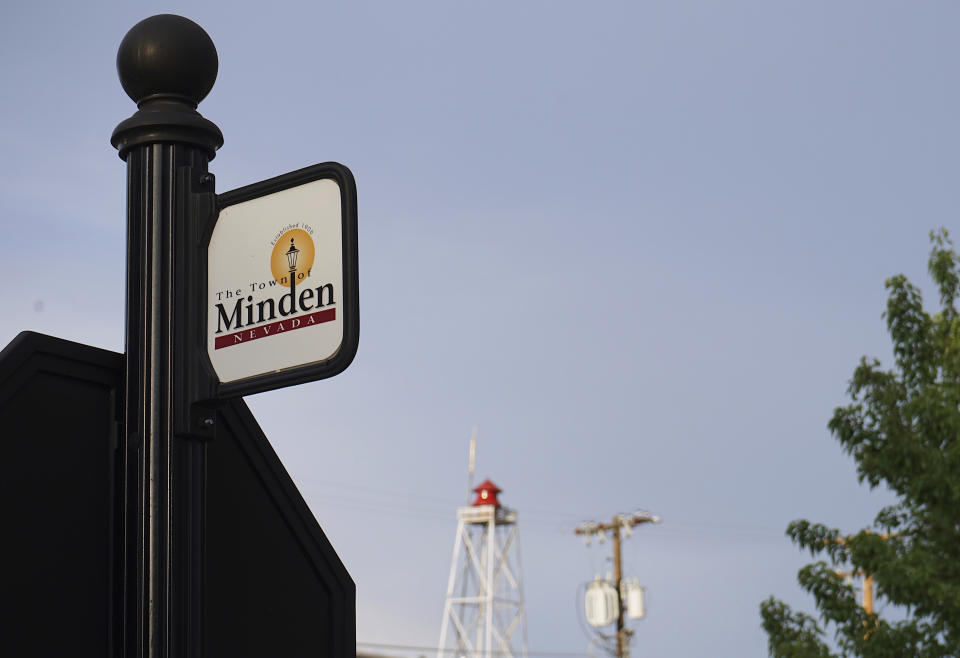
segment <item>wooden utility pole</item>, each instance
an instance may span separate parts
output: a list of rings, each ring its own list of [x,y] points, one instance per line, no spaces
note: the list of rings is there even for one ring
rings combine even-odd
[[[613,585],[616,590],[619,603],[616,622],[616,658],[629,658],[629,639],[632,631],[625,627],[621,585],[622,581],[621,531],[626,531],[628,537],[632,532],[632,527],[645,523],[659,523],[661,519],[657,516],[653,516],[646,512],[637,512],[633,514],[620,514],[613,517],[610,523],[585,522],[575,530],[575,534],[584,535],[588,538],[595,535],[605,536],[608,531],[611,535],[613,550],[614,574],[614,581]]]
[[[863,577],[863,587],[862,606],[867,614],[873,614],[874,610],[874,578],[873,574],[868,574],[862,570],[857,570],[854,572],[850,573],[840,570],[835,571],[839,577],[858,575]],[[850,537],[840,537],[832,540],[835,544],[844,545],[849,541]],[[880,533],[880,538],[885,541],[899,535],[896,533]],[[828,544],[832,541],[827,539],[824,544]],[[868,529],[867,534],[872,534]]]
[[[839,569],[835,572],[839,578],[845,578],[848,576],[859,576],[863,577],[862,594],[861,606],[867,614],[873,614],[874,610],[874,578],[872,574],[867,574],[862,570],[856,570],[852,572],[843,571]]]
[[[836,571],[837,575],[842,578],[855,575],[863,577],[861,606],[868,615],[874,614],[874,575],[858,569],[852,572],[847,572],[840,570]],[[879,535],[884,541],[899,535],[896,533],[882,533]],[[833,540],[833,542],[844,546],[850,538],[839,537]],[[865,635],[864,640],[868,639],[873,629],[868,629]],[[825,540],[825,544],[829,544],[831,540]],[[865,531],[870,534],[869,530]]]
[[[612,531],[612,542],[614,554],[614,586],[620,599],[616,623],[617,639],[617,654],[618,658],[626,658],[629,654],[629,631],[625,628],[624,619],[624,609],[621,586],[622,579],[621,536],[620,534],[621,526],[616,526]]]

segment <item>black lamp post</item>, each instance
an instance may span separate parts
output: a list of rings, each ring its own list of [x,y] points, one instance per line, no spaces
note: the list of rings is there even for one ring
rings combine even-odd
[[[199,237],[214,218],[214,182],[206,167],[224,141],[219,128],[196,111],[197,104],[209,93],[217,76],[218,57],[212,40],[200,26],[183,17],[168,14],[149,17],[131,28],[118,47],[117,68],[123,88],[139,109],[115,128],[111,141],[127,165],[127,255],[125,365],[125,429],[121,445],[123,463],[121,520],[123,579],[119,629],[123,656],[130,658],[160,658],[164,656],[200,657],[203,650],[203,556],[205,439],[211,437],[217,414],[198,402],[215,398],[216,381],[206,361],[203,307],[206,284],[206,254]]]
[[[296,309],[295,286],[296,278],[296,263],[300,251],[295,247],[293,238],[290,239],[291,244],[285,255],[287,259],[290,272],[290,282],[291,296],[293,297],[291,309],[295,311]]]

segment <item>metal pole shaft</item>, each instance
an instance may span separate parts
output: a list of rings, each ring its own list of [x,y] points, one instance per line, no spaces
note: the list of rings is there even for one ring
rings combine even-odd
[[[486,577],[485,596],[486,600],[485,615],[485,633],[484,646],[486,658],[493,658],[493,630],[495,595],[496,589],[494,581],[495,575],[496,517],[493,513],[488,523],[487,545],[485,549],[486,569]]]
[[[206,167],[223,141],[219,129],[196,112],[196,106],[212,87],[218,67],[215,46],[202,28],[185,18],[168,14],[151,17],[135,25],[121,41],[116,63],[123,88],[138,105],[138,112],[118,125],[110,139],[127,165],[127,244],[123,512],[122,528],[123,560],[121,654],[128,658],[200,658],[203,650],[203,518],[204,438],[210,438],[215,417],[203,403],[212,400],[216,384],[203,364],[202,301],[206,286],[205,254],[200,236],[213,218],[213,184]]]
[[[177,206],[187,191],[179,188],[176,173],[181,166],[206,170],[206,157],[197,149],[182,145],[150,144],[132,149],[128,154],[128,234],[126,364],[126,456],[128,461],[126,495],[129,513],[137,510],[126,530],[128,568],[125,606],[128,616],[124,642],[127,655],[147,657],[200,656],[202,540],[202,442],[175,434],[173,419],[177,384],[184,384],[176,366],[175,344],[184,308],[179,308],[175,293],[182,254],[178,254]]]

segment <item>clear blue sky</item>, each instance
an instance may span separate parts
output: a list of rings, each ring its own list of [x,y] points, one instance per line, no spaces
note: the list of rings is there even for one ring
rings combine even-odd
[[[782,534],[788,522],[801,516],[853,531],[868,525],[887,496],[858,487],[853,466],[825,427],[861,354],[890,360],[882,318],[885,277],[904,271],[935,298],[925,273],[929,229],[956,226],[960,144],[958,5],[952,2],[800,1],[522,2],[432,2],[266,3],[98,2],[8,3],[0,12],[0,184],[1,344],[27,328],[122,351],[125,168],[108,142],[114,126],[135,110],[117,82],[114,54],[127,28],[153,13],[177,12],[202,24],[219,49],[221,76],[200,111],[220,126],[227,142],[211,165],[221,192],[324,160],[341,161],[357,175],[360,214],[361,344],[355,364],[335,379],[248,398],[248,402],[358,585],[358,640],[366,643],[436,645],[458,506],[464,501],[469,428],[479,426],[478,478],[491,477],[520,516],[530,650],[584,652],[587,642],[576,622],[577,586],[603,570],[609,546],[586,548],[572,530],[580,522],[646,507],[665,519],[660,526],[642,528],[625,545],[627,572],[648,587],[648,618],[635,624],[634,656],[765,656],[757,605],[772,593],[809,612],[812,603],[795,584],[796,570],[808,560]]]

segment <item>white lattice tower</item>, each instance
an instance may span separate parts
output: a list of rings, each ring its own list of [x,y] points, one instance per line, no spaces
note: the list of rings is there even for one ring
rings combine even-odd
[[[473,490],[478,494],[474,505],[458,508],[458,522],[449,577],[437,658],[527,658],[526,627],[523,598],[517,512],[498,504],[497,495],[500,490],[488,480]]]

